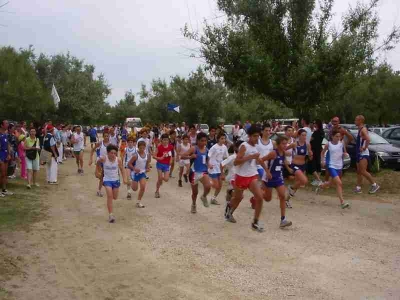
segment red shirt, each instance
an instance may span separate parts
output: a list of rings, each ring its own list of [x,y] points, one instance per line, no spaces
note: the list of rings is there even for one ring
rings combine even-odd
[[[158,160],[158,162],[162,164],[166,164],[169,165],[172,157],[173,148],[175,148],[170,144],[166,147],[164,147],[161,143],[157,148],[157,158],[163,158]]]

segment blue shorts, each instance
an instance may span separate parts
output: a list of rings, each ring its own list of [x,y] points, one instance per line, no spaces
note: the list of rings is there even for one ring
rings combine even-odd
[[[370,160],[370,156],[368,155],[359,155],[361,154],[357,155],[357,162],[358,164],[361,160],[366,159],[368,161]]]
[[[305,173],[306,165],[307,164],[302,165],[292,164],[290,166],[291,170],[292,168],[295,174],[298,171],[303,171],[301,172]]]
[[[0,162],[5,162],[7,161],[8,153],[9,152],[5,152],[1,151],[0,154]]]
[[[131,172],[131,179],[136,182],[140,182],[142,178],[143,179],[146,179],[146,175],[147,177],[146,173],[139,173]]]
[[[342,172],[343,171],[339,169],[329,168],[328,169],[329,173],[332,178],[334,178],[340,176],[341,176]]]
[[[166,164],[164,164],[157,162],[156,165],[157,170],[161,170],[163,174],[164,173],[169,172],[170,170],[170,165]]]
[[[265,171],[263,168],[258,168],[260,169],[257,169],[259,177],[261,178],[259,179],[262,179],[264,175]]]
[[[105,181],[103,182],[103,186],[107,187],[111,187],[112,189],[116,189],[120,187],[120,181],[118,180],[116,181]]]
[[[221,177],[221,173],[210,174],[209,172],[209,177],[213,179],[219,179]]]
[[[284,185],[284,181],[280,179],[278,180],[276,180],[265,182],[264,183],[267,188],[277,188]]]

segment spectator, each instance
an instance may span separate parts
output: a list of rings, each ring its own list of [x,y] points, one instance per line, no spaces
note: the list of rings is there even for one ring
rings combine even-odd
[[[236,123],[233,128],[233,141],[236,142],[238,140],[240,127],[240,122],[236,122]]]
[[[20,172],[21,178],[27,180],[27,168],[26,164],[25,145],[25,135],[23,134],[21,134],[18,139],[18,155],[20,162]]]
[[[310,140],[311,147],[313,154],[313,158],[311,162],[311,164],[309,164],[309,172],[314,176],[314,180],[311,184],[315,186],[319,185],[321,182],[320,176],[321,170],[321,160],[322,142],[325,136],[325,133],[324,133],[322,121],[317,119],[314,123],[315,130],[312,134],[311,141]]]
[[[26,161],[28,176],[27,175],[28,181],[27,188],[31,188],[32,184],[37,187],[40,187],[36,180],[37,174],[40,168],[39,163],[39,159],[40,141],[36,136],[36,132],[35,128],[31,128],[29,132],[29,137],[27,137],[25,141]]]
[[[11,146],[10,156],[10,160],[8,161],[8,165],[15,165],[17,161],[18,141],[16,135],[15,127],[13,123],[10,123],[8,129],[8,134],[7,136],[9,145]],[[16,173],[16,168],[14,168],[14,173],[7,177],[10,179],[14,179],[16,178],[15,171]]]
[[[62,135],[62,129],[61,125],[58,125],[57,128],[54,129],[54,135],[56,142],[57,148],[59,155],[58,159],[58,163],[61,164],[63,163],[63,152]]]
[[[244,127],[245,131],[247,132],[247,131],[251,126],[251,124],[249,120],[247,120]]]
[[[48,152],[51,157],[46,165],[47,182],[50,184],[55,185],[53,184],[58,184],[57,180],[58,172],[58,152],[56,146],[56,142],[54,136],[54,127],[50,124],[51,125],[47,125],[47,133],[44,139],[44,150]]]
[[[0,197],[4,197],[7,195],[13,195],[13,193],[7,190],[7,181],[8,163],[11,158],[10,153],[11,149],[10,145],[8,141],[7,131],[9,125],[7,120],[2,120],[0,126],[0,180],[1,188]]]

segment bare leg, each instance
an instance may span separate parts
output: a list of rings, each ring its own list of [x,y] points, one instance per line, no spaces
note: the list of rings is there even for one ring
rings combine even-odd
[[[277,187],[276,190],[278,194],[278,197],[280,202],[281,220],[283,216],[284,217],[285,217],[286,205],[286,198],[285,200],[286,194],[286,188],[283,184],[283,186]]]
[[[371,185],[375,183],[375,182],[372,176],[367,170],[368,164],[368,160],[366,159],[362,159],[359,163],[358,165],[359,169],[360,176],[365,177]]]
[[[194,184],[196,185],[191,185],[192,193],[192,205],[196,205],[196,202],[198,194],[198,184]]]
[[[263,202],[263,192],[260,187],[259,184],[258,180],[253,180],[251,183],[249,188],[250,190],[253,194],[256,201],[254,217],[254,222],[258,221],[262,210]]]
[[[203,197],[207,197],[207,196],[209,193],[211,189],[211,185],[210,180],[208,176],[209,175],[205,175],[200,181],[203,185],[204,189],[203,193]]]
[[[138,195],[138,202],[140,202],[141,201],[145,191],[146,187],[146,179],[142,178],[140,181],[140,189]]]
[[[113,197],[114,199],[113,191],[111,187],[105,187],[107,198],[107,206],[109,214],[112,214],[113,210]]]

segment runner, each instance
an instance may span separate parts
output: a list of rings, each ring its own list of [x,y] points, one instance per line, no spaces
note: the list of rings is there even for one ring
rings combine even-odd
[[[208,156],[209,159],[208,168],[209,177],[211,178],[212,186],[215,190],[214,194],[211,199],[210,203],[214,205],[220,205],[216,198],[217,198],[221,190],[222,186],[222,180],[224,180],[225,175],[221,173],[221,162],[229,156],[228,150],[225,144],[226,138],[224,134],[220,133],[217,138],[218,143],[213,146],[209,149]]]
[[[197,136],[196,129],[195,125],[191,125],[189,129],[189,134],[190,142],[192,146],[195,146],[197,142]]]
[[[110,127],[109,132],[109,137],[110,143],[114,145],[118,148],[119,148],[119,138],[115,131],[116,131],[114,127]]]
[[[90,128],[88,132],[89,137],[91,146],[91,149],[95,148],[95,144],[97,143],[98,135],[97,136],[97,131],[96,127],[90,126]]]
[[[170,164],[170,178],[174,178],[173,176],[173,172],[175,164],[176,148],[176,132],[175,130],[171,130],[169,134],[170,145],[173,147],[172,154],[172,158]]]
[[[293,154],[293,158],[292,163],[290,167],[292,170],[295,177],[295,183],[293,186],[289,185],[288,188],[288,194],[286,200],[286,204],[288,208],[293,208],[290,200],[294,196],[298,189],[308,184],[308,179],[305,173],[306,169],[306,156],[308,155],[309,158],[312,159],[313,155],[310,144],[306,142],[307,138],[307,131],[303,129],[300,129],[297,134],[298,140],[294,147]]]
[[[159,190],[163,182],[168,182],[170,173],[170,164],[173,150],[173,146],[169,142],[169,138],[168,134],[163,134],[161,137],[161,142],[153,156],[153,157],[157,162],[156,166],[158,174],[158,178],[156,186],[155,198],[160,198]]]
[[[103,133],[103,141],[96,143],[94,148],[91,151],[89,163],[89,166],[91,166],[93,162],[93,155],[96,151],[96,173],[95,171],[96,176],[99,180],[99,182],[97,194],[98,197],[103,197],[103,192],[102,194],[101,190],[103,186],[103,167],[102,165],[98,166],[97,163],[100,157],[103,157],[107,155],[107,146],[110,145],[109,137],[109,133],[105,130]]]
[[[137,153],[137,150],[135,146],[135,142],[134,138],[129,137],[127,140],[127,147],[125,150],[125,154],[123,157],[124,161],[123,162],[124,164],[127,181],[127,199],[131,199],[132,198],[131,193],[132,193],[131,186],[130,177],[131,179],[131,168],[129,168],[128,164],[131,160],[133,156]]]
[[[374,180],[371,174],[367,170],[368,164],[370,160],[369,151],[368,147],[370,143],[370,139],[367,128],[365,126],[365,120],[364,116],[360,115],[355,118],[355,123],[359,130],[358,133],[356,143],[357,167],[357,185],[355,189],[355,193],[361,194],[362,192],[361,186],[363,182],[363,176],[367,179],[371,185],[369,192],[371,194],[375,193],[381,188]]]
[[[288,146],[285,152],[285,158],[289,166],[292,164],[293,156],[293,148],[296,147],[296,141],[293,137],[294,133],[294,128],[291,126],[286,126],[284,130],[285,132],[285,136],[288,137]],[[285,167],[283,170],[283,175],[285,179],[294,180],[294,175],[289,173],[287,169]]]
[[[244,142],[240,147],[235,160],[234,163],[236,170],[234,193],[230,203],[227,204],[225,212],[225,217],[228,222],[237,223],[233,216],[234,211],[236,210],[243,198],[243,194],[246,189],[250,189],[256,200],[254,219],[251,225],[253,230],[260,232],[263,232],[263,227],[259,222],[259,218],[261,213],[263,201],[263,193],[258,181],[257,163],[261,163],[266,171],[269,172],[264,163],[259,160],[260,154],[256,148],[260,135],[260,130],[256,125],[252,125],[248,131],[248,142]]]
[[[183,154],[187,153],[190,150],[191,146],[189,136],[185,135],[183,137],[183,143],[179,146],[178,150],[179,164],[180,171],[179,169],[179,175],[178,186],[182,188],[182,174],[184,177],[184,179],[187,184],[188,180],[188,179],[190,171],[190,159],[182,159]],[[186,169],[185,173],[184,171],[185,167]]]
[[[139,208],[144,208],[145,206],[141,203],[146,187],[146,172],[150,172],[150,155],[146,151],[146,145],[144,141],[140,141],[138,144],[138,151],[134,154],[132,156],[128,163],[128,166],[131,171],[130,176],[132,180],[131,187],[133,191],[138,191],[138,185],[140,185],[139,193],[138,194],[138,198],[136,206]]]
[[[216,137],[216,129],[215,127],[211,127],[209,131],[208,139],[207,144],[207,149],[210,150],[214,145],[218,143],[218,141]]]
[[[109,223],[114,223],[116,219],[113,214],[113,200],[117,200],[119,191],[120,183],[120,174],[124,175],[123,176],[123,181],[125,185],[127,182],[123,168],[122,161],[117,157],[118,151],[118,147],[112,144],[107,146],[107,155],[99,158],[97,162],[97,166],[102,167],[104,171],[103,180],[103,184],[105,188],[107,196],[107,206],[109,214]]]
[[[291,226],[293,222],[286,220],[286,206],[285,202],[286,194],[286,188],[284,184],[283,173],[283,169],[286,168],[291,172],[289,167],[285,158],[285,153],[288,143],[288,137],[284,136],[279,136],[276,141],[277,148],[261,159],[263,161],[268,161],[269,171],[270,171],[263,179],[265,187],[264,192],[264,201],[270,202],[272,198],[272,189],[276,189],[280,203],[281,218],[280,221],[280,228]]]
[[[234,184],[236,171],[236,167],[234,166],[234,162],[237,156],[238,150],[240,146],[243,142],[241,141],[236,141],[234,145],[234,154],[231,155],[221,163],[221,173],[223,174],[225,169],[229,170],[228,171],[228,174],[225,179],[228,184],[226,195],[226,203],[230,203],[233,194],[234,188]]]
[[[260,157],[264,157],[268,155],[276,146],[275,142],[270,139],[272,129],[270,124],[267,123],[262,126],[262,130],[261,133],[262,135],[258,142],[256,146],[257,149],[260,154]],[[260,183],[262,183],[265,178],[265,172],[263,168],[259,163],[257,167],[259,178]],[[251,206],[254,210],[255,206],[255,198],[251,196],[250,200]],[[261,184],[262,188],[264,188],[264,184]]]
[[[191,147],[188,152],[182,155],[181,159],[193,159],[193,165],[189,175],[191,184],[192,194],[192,198],[191,213],[197,213],[197,207],[196,205],[198,193],[198,185],[200,181],[203,185],[204,191],[200,199],[205,207],[210,207],[206,196],[209,194],[211,187],[210,179],[207,172],[208,166],[208,162],[207,135],[202,132],[197,135],[197,146]]]
[[[327,166],[327,170],[331,177],[329,181],[324,183],[320,183],[316,189],[316,194],[322,189],[329,188],[332,183],[336,186],[337,195],[338,195],[341,207],[343,209],[350,207],[350,203],[344,202],[343,196],[343,192],[342,181],[340,177],[343,167],[343,160],[344,156],[347,152],[346,149],[345,144],[341,142],[341,134],[339,130],[334,130],[332,133],[332,141],[330,141],[325,145],[321,155],[321,157],[325,157],[326,152],[327,153],[326,162],[322,160],[321,164],[323,167]]]
[[[83,169],[83,163],[84,143],[84,135],[81,131],[81,126],[75,126],[75,131],[72,136],[71,140],[73,145],[73,149],[76,160],[76,162],[78,169],[78,174],[82,174],[82,176],[84,172]]]
[[[126,126],[127,125],[124,125],[121,131],[121,139],[120,152],[121,158],[125,158],[125,154],[128,141],[128,132]],[[130,176],[126,177],[129,178],[130,178]],[[128,163],[126,162],[125,162],[126,164]]]

